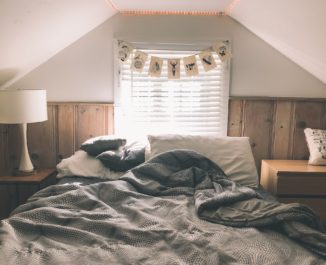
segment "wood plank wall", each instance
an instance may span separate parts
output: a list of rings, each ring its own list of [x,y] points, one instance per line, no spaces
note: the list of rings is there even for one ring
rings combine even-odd
[[[229,104],[228,136],[249,136],[250,138],[257,167],[260,171],[261,159],[307,159],[309,155],[303,132],[304,128],[309,127],[326,129],[326,99],[293,99],[271,98],[231,98]],[[91,137],[114,133],[113,120],[113,104],[101,103],[48,103],[48,121],[28,125],[28,137],[29,149],[33,164],[39,168],[54,167],[61,159],[69,156],[77,150],[82,142]],[[20,140],[17,125],[0,125],[0,175],[7,174],[13,168],[18,166],[20,150]]]
[[[33,163],[37,168],[43,168],[54,167],[62,158],[69,157],[75,150],[79,149],[80,144],[90,137],[107,134],[113,134],[114,127],[113,122],[113,105],[104,103],[48,103],[48,119],[46,122],[30,124],[28,126],[28,142],[30,155]],[[14,125],[6,125],[0,124],[0,175],[9,174],[12,168],[17,168],[19,164],[20,144],[20,140],[18,126]]]
[[[303,130],[307,127],[314,128],[326,129],[326,99],[285,99],[277,98],[273,99],[267,98],[232,98],[229,103],[229,113],[228,136],[249,136],[257,167],[260,172],[261,159],[308,159],[309,154]]]

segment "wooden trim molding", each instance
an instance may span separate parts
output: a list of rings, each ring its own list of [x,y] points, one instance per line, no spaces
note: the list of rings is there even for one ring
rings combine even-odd
[[[229,103],[228,136],[249,136],[257,167],[260,172],[261,159],[307,159],[309,155],[303,131],[307,127],[326,129],[326,99],[282,98],[238,97],[231,97]],[[114,104],[104,102],[48,102],[48,121],[28,125],[28,144],[33,164],[38,168],[53,168],[62,159],[70,156],[77,150],[82,142],[91,137],[114,133]],[[8,174],[9,170],[18,166],[20,145],[17,125],[0,124],[0,175]]]

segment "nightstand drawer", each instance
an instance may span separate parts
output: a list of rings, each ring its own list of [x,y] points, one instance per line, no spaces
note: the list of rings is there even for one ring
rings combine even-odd
[[[279,201],[285,203],[291,203],[295,202],[307,205],[308,206],[315,211],[319,215],[321,219],[323,224],[326,224],[326,197],[324,198],[279,198]]]
[[[53,169],[40,169],[35,175],[25,176],[0,176],[0,219],[7,218],[12,211],[21,204],[25,203],[29,197],[30,197],[36,192],[43,188],[56,183],[57,182],[56,175],[56,171]]]
[[[309,195],[322,196],[326,196],[326,174],[324,175],[304,174],[300,173],[296,174],[278,173],[277,175],[277,179],[275,183],[276,187],[277,195]]]
[[[277,196],[280,195],[284,196],[287,195],[303,195],[326,196],[326,166],[312,166],[307,164],[307,161],[299,160],[263,160],[262,163],[260,183],[267,191]]]
[[[266,190],[276,196],[281,202],[288,203],[295,202],[305,204],[309,206],[320,216],[323,223],[326,224],[326,166],[313,166],[308,164],[308,161],[300,160],[263,160],[261,174],[260,183],[264,188]]]

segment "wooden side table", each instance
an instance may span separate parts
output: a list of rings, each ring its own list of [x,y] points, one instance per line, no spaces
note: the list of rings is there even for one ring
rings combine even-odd
[[[57,183],[56,176],[56,169],[40,169],[36,174],[28,176],[0,176],[0,219],[7,218],[11,212],[13,210],[21,204],[25,203],[28,198],[41,189],[53,184]]]
[[[304,160],[263,160],[262,163],[261,176],[260,183],[266,190],[276,196],[280,201],[285,203],[298,202],[307,205],[312,208],[315,212],[319,214],[323,223],[326,224],[326,166],[316,166],[308,165],[308,161]]]

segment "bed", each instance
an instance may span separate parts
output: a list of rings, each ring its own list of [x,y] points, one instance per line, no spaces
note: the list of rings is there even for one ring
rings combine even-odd
[[[1,222],[0,231],[0,264],[164,264],[325,264],[326,250],[326,236],[315,213],[307,207],[297,204],[287,205],[278,203],[275,199],[257,186],[257,177],[248,139],[242,138],[220,138],[196,136],[149,136],[150,150],[144,149],[148,159],[124,173],[109,174],[102,168],[98,169],[95,164],[100,162],[94,158],[92,166],[85,166],[86,162],[75,163],[69,168],[59,170],[60,182],[40,191],[30,198],[27,203],[17,208],[8,219]],[[82,165],[88,169],[92,167],[96,168],[98,176],[87,171],[83,177],[72,176],[75,171],[82,175],[75,165]],[[110,159],[118,155],[110,151]]]

